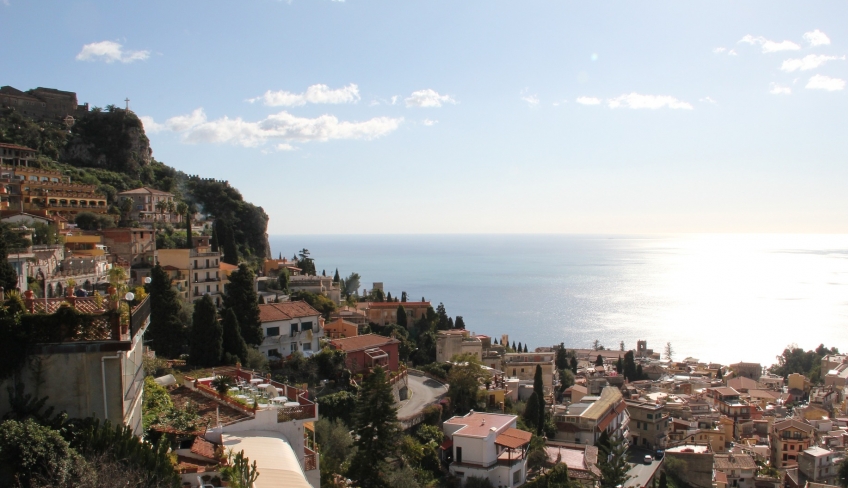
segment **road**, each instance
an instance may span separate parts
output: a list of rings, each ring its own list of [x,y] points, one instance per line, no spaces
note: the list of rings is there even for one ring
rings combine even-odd
[[[631,467],[628,471],[630,478],[624,483],[625,488],[642,488],[648,485],[662,464],[662,460],[654,459],[651,464],[645,464],[643,461],[645,454],[653,454],[649,451],[636,449],[629,450]]]
[[[408,386],[409,396],[407,400],[400,402],[400,406],[398,412],[398,418],[402,419],[417,414],[428,404],[436,400],[439,395],[447,392],[447,386],[425,376],[419,376],[412,374],[408,374]]]

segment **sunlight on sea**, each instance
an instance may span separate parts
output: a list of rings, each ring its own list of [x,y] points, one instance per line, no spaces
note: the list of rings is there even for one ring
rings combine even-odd
[[[338,267],[343,277],[355,270],[362,275],[362,287],[371,287],[371,282],[382,281],[395,296],[406,290],[414,300],[424,296],[435,303],[444,302],[450,315],[462,315],[469,329],[477,333],[499,336],[508,332],[511,340],[526,342],[532,347],[563,342],[570,347],[589,347],[596,338],[609,348],[618,349],[621,341],[629,350],[642,338],[657,352],[671,341],[676,358],[692,357],[719,362],[754,361],[767,365],[791,342],[810,349],[821,343],[848,351],[848,235],[730,235],[667,236],[479,235],[403,236],[271,236],[273,251],[289,257],[301,247],[309,248],[319,267],[330,274]]]

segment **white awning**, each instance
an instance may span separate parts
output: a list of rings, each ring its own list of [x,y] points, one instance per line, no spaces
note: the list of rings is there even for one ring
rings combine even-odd
[[[258,488],[280,488],[284,487],[299,488],[312,488],[306,479],[294,450],[284,435],[280,433],[271,431],[242,431],[222,435],[222,441],[225,448],[231,449],[235,452],[244,451],[245,457],[249,458],[250,463],[256,462],[259,475],[254,486]]]

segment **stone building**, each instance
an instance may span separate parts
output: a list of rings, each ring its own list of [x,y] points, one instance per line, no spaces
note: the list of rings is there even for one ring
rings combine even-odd
[[[34,120],[59,120],[64,121],[67,116],[78,117],[88,112],[88,104],[79,105],[76,93],[49,88],[40,87],[24,92],[10,86],[1,86],[0,91],[0,107],[7,108],[12,108],[25,117]]]

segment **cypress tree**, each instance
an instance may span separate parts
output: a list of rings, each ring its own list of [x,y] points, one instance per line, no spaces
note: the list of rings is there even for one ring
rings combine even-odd
[[[405,310],[403,306],[399,305],[397,309],[396,317],[396,323],[400,326],[406,328],[407,326],[407,315]]]
[[[511,347],[514,350],[516,350],[516,344],[514,340]]]
[[[349,474],[358,486],[365,488],[385,486],[385,477],[390,467],[386,465],[385,459],[395,455],[401,430],[397,418],[397,412],[391,387],[382,368],[378,366],[364,381],[356,399],[353,417],[357,451],[351,463]]]
[[[260,345],[263,339],[263,334],[261,326],[258,299],[258,294],[254,288],[255,274],[242,262],[237,270],[232,272],[229,277],[230,281],[225,288],[224,306],[234,311],[241,328],[241,335],[247,344],[256,346]]]
[[[604,365],[604,361],[602,355],[599,354],[596,359],[595,364],[595,366],[602,366]]]
[[[407,293],[404,291],[402,291],[401,298],[401,302],[403,302],[403,303],[407,302]]]
[[[578,362],[576,358],[577,357],[572,356],[570,360],[570,367],[572,371],[572,373],[576,374],[577,372],[578,366]]]
[[[160,357],[175,358],[181,354],[187,338],[184,325],[178,317],[182,307],[180,298],[177,292],[171,285],[171,279],[161,266],[157,265],[151,269],[151,283],[147,286],[150,299],[151,312],[150,317],[150,323],[146,334],[151,343],[151,347]]]
[[[454,327],[457,329],[463,329],[463,331],[466,327],[465,326],[464,320],[462,316],[457,316],[456,319]]]
[[[8,253],[6,236],[0,234],[0,284],[7,292],[16,289],[18,285],[18,277],[16,272],[12,265],[8,261]]]
[[[219,252],[219,245],[217,233],[217,219],[212,227],[212,234],[210,240],[210,246],[212,252]]]
[[[539,425],[545,423],[540,421],[539,414],[540,396],[534,391],[528,399],[525,405],[524,418],[525,422],[539,431]]]
[[[192,206],[188,206],[186,212],[185,218],[186,232],[186,249],[193,249],[192,234],[191,216],[194,212]]]
[[[564,346],[564,343],[561,343],[559,347],[558,347],[556,351],[555,364],[558,370],[566,369],[568,366],[568,359],[567,352]]]
[[[537,417],[539,420],[537,424],[537,435],[541,435],[545,424],[545,399],[544,394],[543,373],[540,365],[536,365],[534,377],[534,387],[533,385],[534,394],[538,396],[538,406],[537,404],[538,412]]]
[[[523,351],[522,343],[520,342],[518,342],[518,346],[516,350],[516,352],[520,353],[521,352]]]
[[[340,283],[340,277],[339,273],[338,268],[336,268],[333,280],[333,283]]]
[[[247,364],[247,359],[248,349],[246,344],[241,335],[240,328],[236,315],[232,309],[226,309],[223,313],[223,318],[222,322],[223,330],[223,345],[224,357],[231,356],[231,359],[238,359],[243,364]]]
[[[668,485],[667,476],[664,470],[661,473],[659,481],[659,488],[668,488]]]
[[[288,294],[289,290],[288,288],[289,282],[290,272],[289,274],[288,268],[283,268],[279,275],[277,280],[278,288],[284,293]]]
[[[526,343],[525,342],[523,352],[526,353],[528,353],[528,347]]]
[[[192,319],[192,325],[189,358],[189,362],[194,365],[204,367],[215,366],[219,363],[223,353],[223,330],[218,318],[217,311],[210,295],[204,295],[201,299],[195,302],[195,307]]]
[[[220,245],[223,247],[223,252],[222,261],[232,265],[238,265],[238,250],[232,228],[228,223],[222,221],[219,231],[219,238],[221,241]]]

